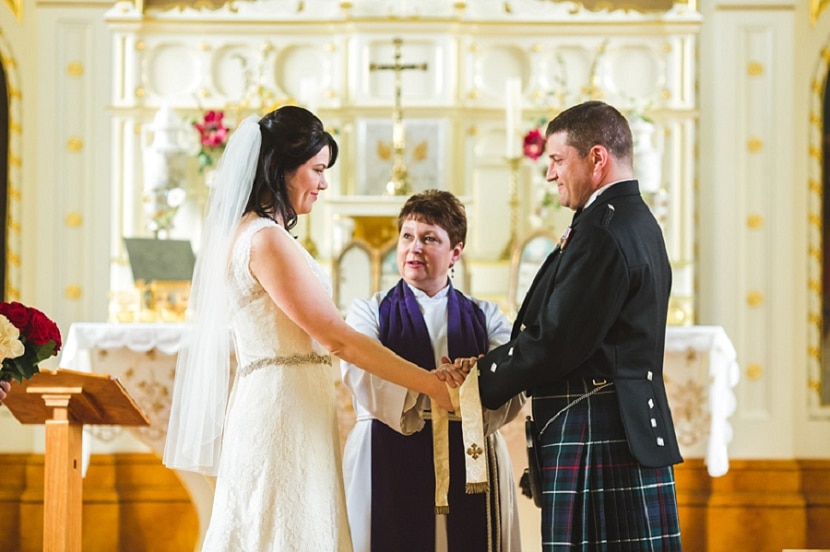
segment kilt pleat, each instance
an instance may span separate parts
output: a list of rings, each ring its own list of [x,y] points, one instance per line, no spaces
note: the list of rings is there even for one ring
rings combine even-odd
[[[577,402],[545,426],[555,414],[578,398],[595,389],[591,380],[563,381],[561,394],[534,396],[534,416],[540,429],[544,427],[539,441],[543,474],[542,542],[545,552],[584,551],[676,552],[682,550],[678,517],[673,467],[649,468],[640,465],[631,454],[621,420],[615,387],[611,384]]]

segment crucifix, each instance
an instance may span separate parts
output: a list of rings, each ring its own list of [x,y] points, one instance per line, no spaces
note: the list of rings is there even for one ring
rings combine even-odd
[[[407,178],[407,171],[404,161],[405,142],[401,103],[401,95],[402,89],[401,76],[403,71],[415,69],[425,71],[427,70],[427,63],[413,64],[402,64],[401,59],[402,55],[401,51],[402,43],[402,38],[395,38],[393,42],[394,48],[394,64],[384,64],[370,63],[370,71],[387,70],[395,71],[395,102],[393,114],[393,165],[391,179],[386,186],[386,194],[391,195],[408,195],[411,191]]]

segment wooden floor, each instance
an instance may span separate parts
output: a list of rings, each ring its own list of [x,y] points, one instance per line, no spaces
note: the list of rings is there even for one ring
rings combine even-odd
[[[729,474],[719,478],[710,478],[701,460],[688,460],[676,468],[678,497],[684,552],[780,552],[784,550],[830,550],[830,460],[731,460]],[[193,552],[198,532],[197,515],[187,493],[174,472],[165,468],[153,454],[93,455],[83,488],[83,552]],[[0,536],[4,552],[40,552],[42,548],[43,508],[43,456],[35,454],[0,454],[4,477],[0,479]]]

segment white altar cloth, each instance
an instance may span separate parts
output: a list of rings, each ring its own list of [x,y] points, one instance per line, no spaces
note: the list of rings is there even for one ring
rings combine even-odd
[[[681,451],[685,458],[703,458],[712,477],[724,475],[729,469],[728,446],[733,434],[728,418],[735,412],[735,397],[733,389],[738,382],[739,370],[735,350],[725,331],[720,326],[669,326],[666,336],[664,378]],[[176,359],[183,325],[175,323],[76,323],[71,326],[65,341],[59,365],[64,368],[86,371],[105,372],[117,377],[150,419],[151,425],[146,428],[130,428],[130,432],[161,456],[163,449],[172,391]],[[338,386],[341,436],[345,438],[353,422],[350,402],[342,386]],[[523,431],[508,431],[506,436],[514,434],[523,442]]]

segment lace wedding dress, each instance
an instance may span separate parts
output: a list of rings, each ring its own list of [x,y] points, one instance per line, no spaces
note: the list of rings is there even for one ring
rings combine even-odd
[[[203,547],[206,552],[230,551],[331,552],[352,551],[346,513],[336,410],[336,402],[329,354],[279,309],[252,276],[248,268],[252,235],[266,226],[278,226],[270,219],[255,219],[239,236],[233,248],[231,266],[232,322],[238,369],[229,402],[224,431],[223,446],[211,519]],[[297,242],[317,278],[330,293],[331,287],[327,274]]]

